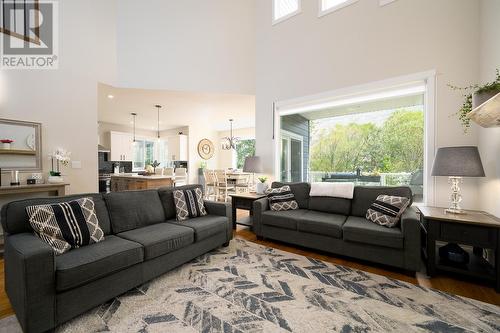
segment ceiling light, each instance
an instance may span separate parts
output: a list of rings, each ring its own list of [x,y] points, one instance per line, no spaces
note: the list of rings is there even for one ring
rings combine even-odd
[[[160,141],[160,110],[162,107],[162,106],[157,104],[157,105],[154,106],[157,108],[157,140]]]
[[[113,99],[114,97],[114,95],[110,94],[108,94],[107,97],[109,99]]]

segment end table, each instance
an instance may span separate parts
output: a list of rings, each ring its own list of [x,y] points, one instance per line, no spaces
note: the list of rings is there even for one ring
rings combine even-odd
[[[251,193],[231,194],[232,202],[232,217],[233,229],[236,229],[236,225],[238,224],[247,226],[252,227],[253,201],[266,197],[266,194],[258,194],[253,192],[249,192]],[[237,209],[242,209],[249,210],[250,216],[238,221],[237,220]]]
[[[433,276],[439,271],[444,271],[490,281],[495,283],[495,290],[500,293],[500,219],[481,211],[466,211],[466,214],[458,214],[446,213],[445,208],[422,206],[418,208],[421,214],[420,222],[424,237],[423,250],[427,263],[427,275]],[[438,242],[447,243],[454,243],[467,246],[462,248],[468,252],[469,258],[468,263],[459,264],[441,259],[436,253],[439,246]],[[483,257],[483,249],[487,249],[494,253],[494,262],[490,262]]]

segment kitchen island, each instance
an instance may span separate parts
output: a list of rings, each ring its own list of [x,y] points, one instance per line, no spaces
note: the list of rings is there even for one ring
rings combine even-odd
[[[160,187],[169,186],[173,186],[174,180],[172,176],[168,176],[154,175],[146,176],[134,174],[111,174],[111,192],[134,190],[155,189]]]

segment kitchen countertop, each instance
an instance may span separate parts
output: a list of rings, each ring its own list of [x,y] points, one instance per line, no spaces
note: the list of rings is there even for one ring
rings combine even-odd
[[[123,174],[111,174],[111,177],[127,178],[136,179],[152,180],[163,179],[171,179],[175,177],[169,176],[155,175],[145,176],[134,174],[125,173]]]

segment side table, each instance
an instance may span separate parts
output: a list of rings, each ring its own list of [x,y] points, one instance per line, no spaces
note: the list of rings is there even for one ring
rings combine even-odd
[[[253,222],[252,221],[252,217],[253,211],[252,213],[253,201],[266,197],[266,194],[260,194],[249,192],[251,193],[230,194],[232,201],[232,217],[233,229],[236,229],[236,225],[238,224],[247,226],[252,227]],[[237,209],[242,209],[250,211],[250,216],[237,221]]]
[[[445,213],[445,208],[422,206],[418,208],[421,214],[420,221],[424,237],[423,250],[427,263],[427,274],[432,277],[439,271],[444,271],[489,281],[494,282],[496,292],[500,292],[500,219],[481,211],[466,211],[466,214],[457,214]],[[441,259],[437,254],[438,248],[447,243],[456,243],[469,253],[469,261],[465,264],[454,263]],[[483,256],[483,248],[494,253],[494,260],[488,261]]]

